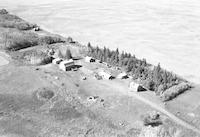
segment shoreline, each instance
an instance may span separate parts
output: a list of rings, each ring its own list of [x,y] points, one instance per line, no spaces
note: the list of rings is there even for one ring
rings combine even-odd
[[[138,53],[134,52],[130,52],[134,54],[135,54],[138,59],[140,59],[145,58],[147,61],[148,62],[152,64],[152,65],[156,65],[160,62],[161,63],[161,67],[176,74],[181,77],[195,84],[200,84],[200,77],[196,77],[195,74],[191,74],[187,73],[186,69],[177,68],[172,65],[169,65],[173,63],[177,63],[172,60],[170,61],[163,61],[167,63],[163,63],[162,61],[157,61],[153,59],[155,55],[149,58],[143,56],[147,56],[144,54],[150,54],[155,49],[151,49],[151,46],[148,52],[147,50],[146,53],[142,53],[143,55],[138,56]],[[49,25],[46,25],[43,23],[38,22],[38,24],[44,31],[59,35],[63,37],[67,37],[69,36],[76,40],[76,41],[80,42],[81,45],[85,45],[88,43],[84,41],[77,38],[72,35],[66,33],[66,34],[59,31],[59,28],[57,32],[56,29],[52,29],[47,26]],[[112,46],[108,46],[112,44],[98,44],[98,42],[96,42],[92,41],[91,44],[95,46],[96,45],[100,46],[98,47],[103,47],[104,45],[109,48],[115,50],[116,48]],[[23,19],[29,22],[33,22],[31,20],[24,16],[22,16],[22,20]],[[122,51],[127,51],[129,52],[130,47],[126,47],[128,48],[124,48],[121,50],[121,48],[118,50]],[[138,48],[137,46],[138,50],[140,51],[145,50],[145,47]],[[20,14],[16,14],[17,15],[21,17]],[[33,23],[37,23],[37,19],[36,21]],[[156,52],[155,50],[155,54],[159,54]],[[163,56],[161,60],[163,60],[164,57]],[[182,68],[186,68],[184,66],[184,64]],[[103,43],[102,41],[99,43]],[[53,24],[49,26],[51,26],[54,24],[52,23]],[[58,24],[57,29],[59,26]],[[11,12],[12,13],[14,14],[15,13]],[[177,65],[180,66],[180,64]],[[84,35],[83,38],[85,37]],[[128,50],[123,50],[126,49]],[[90,42],[89,40],[88,42]],[[187,65],[186,67],[188,67]],[[133,48],[134,50],[134,47]],[[144,57],[141,57],[142,56]]]
[[[153,61],[151,61],[147,58],[143,58],[137,56],[137,55],[135,56],[139,59],[146,59],[147,61],[148,62],[153,65],[155,66],[159,63],[160,63],[162,68],[168,71],[170,71],[179,76],[180,77],[184,78],[185,79],[194,84],[199,85],[200,85],[200,77],[195,77],[195,76],[191,74],[191,75],[186,74],[182,74],[182,75],[178,73],[172,69],[166,69],[166,67],[164,67],[168,65],[164,65],[165,64],[161,62],[157,62],[157,64]],[[52,29],[50,29],[47,27],[44,26],[46,25],[39,25],[44,31],[49,32],[53,34],[56,34],[61,36],[65,38],[67,37],[71,37],[70,35],[68,36],[66,34],[57,32]],[[86,46],[87,44],[87,43],[75,39],[75,41],[79,42],[81,45]],[[100,44],[90,43],[95,46],[96,45],[97,45],[102,48],[104,47],[103,45],[102,47],[103,44],[98,45]],[[105,46],[106,47],[110,49],[115,50],[115,48],[107,46]],[[119,47],[119,51],[122,52],[122,51],[129,52],[128,50],[121,50]],[[134,55],[136,54],[132,53],[130,54],[134,54]],[[73,38],[74,40],[74,37],[72,37]]]

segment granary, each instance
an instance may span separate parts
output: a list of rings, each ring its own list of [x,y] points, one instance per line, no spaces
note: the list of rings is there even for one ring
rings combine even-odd
[[[95,59],[92,57],[86,56],[85,59],[86,62],[95,62]]]
[[[124,72],[120,73],[117,77],[119,79],[124,79],[128,78],[128,76],[126,72]]]
[[[52,63],[55,64],[60,64],[60,62],[64,61],[60,58],[56,58],[54,59],[53,59]]]
[[[65,60],[61,62],[60,61],[59,67],[61,70],[65,71],[72,70],[70,69],[74,68],[75,64],[73,60],[71,59],[69,60]]]
[[[106,72],[102,71],[101,71],[97,74],[100,76],[104,79],[109,80],[113,79],[114,77],[110,74]]]
[[[145,91],[146,89],[144,87],[137,83],[133,82],[132,81],[129,85],[129,89],[132,91],[140,92],[141,91]]]

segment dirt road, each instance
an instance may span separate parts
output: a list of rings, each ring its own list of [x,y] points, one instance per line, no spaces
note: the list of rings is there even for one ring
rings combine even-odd
[[[177,117],[173,114],[168,111],[161,106],[158,105],[145,98],[141,96],[137,93],[133,92],[129,91],[131,92],[125,93],[129,95],[127,96],[131,96],[145,103],[146,104],[150,105],[150,106],[166,115],[175,122],[180,125],[188,129],[192,130],[200,135],[200,130],[197,128],[191,125]]]

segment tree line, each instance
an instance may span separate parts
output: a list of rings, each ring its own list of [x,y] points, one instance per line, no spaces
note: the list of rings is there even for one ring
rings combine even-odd
[[[126,70],[126,72],[132,76],[134,80],[138,80],[144,86],[148,89],[157,92],[155,93],[159,95],[161,94],[167,89],[171,87],[180,83],[180,82],[184,80],[178,77],[173,73],[165,70],[161,68],[160,64],[156,65],[158,66],[154,66],[152,65],[147,63],[145,59],[139,59],[135,57],[136,56],[126,52],[119,53],[119,49],[113,50],[108,49],[110,48],[103,47],[105,48],[100,48],[97,46],[92,46],[89,42],[87,45],[88,50],[87,55],[95,58],[101,60],[99,61],[105,62],[113,66],[121,67],[122,68]]]

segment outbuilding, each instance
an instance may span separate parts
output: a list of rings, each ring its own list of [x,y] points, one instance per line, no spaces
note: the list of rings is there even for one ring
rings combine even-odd
[[[95,62],[95,59],[92,57],[86,56],[85,58],[85,62]]]
[[[132,81],[129,85],[129,89],[132,91],[140,92],[141,91],[145,91],[146,89],[144,87],[137,83],[133,82]]]
[[[100,76],[104,79],[108,80],[112,80],[114,77],[110,74],[104,71],[101,71],[97,74]]]
[[[75,67],[75,64],[73,60],[71,59],[69,60],[65,60],[61,62],[60,61],[59,67],[61,70],[66,71],[70,70]]]
[[[60,58],[56,58],[54,59],[53,59],[52,63],[55,64],[60,64],[60,62],[64,61]]]
[[[125,72],[120,73],[117,77],[119,79],[127,79],[128,77],[127,73]]]

